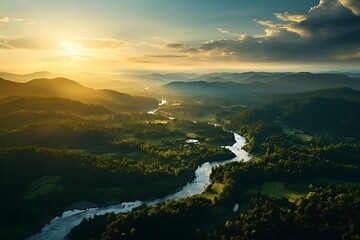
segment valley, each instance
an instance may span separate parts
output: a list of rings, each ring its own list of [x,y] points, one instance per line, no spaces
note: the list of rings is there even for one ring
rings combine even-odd
[[[360,240],[360,0],[255,1],[241,0],[174,1],[152,0],[121,1],[76,0],[49,1],[0,0],[0,240],[301,240]]]
[[[302,228],[292,214],[280,215],[314,203],[316,194],[328,194],[334,197],[351,194],[346,201],[350,209],[359,192],[359,142],[360,92],[345,84],[339,88],[325,89],[304,92],[262,93],[219,95],[190,94],[179,91],[167,91],[167,84],[163,87],[161,100],[154,97],[139,97],[108,90],[100,90],[84,87],[72,80],[58,78],[18,83],[2,80],[1,84],[9,88],[1,92],[0,140],[1,184],[5,197],[1,199],[2,210],[1,239],[45,239],[48,234],[36,235],[54,216],[61,215],[70,217],[85,213],[85,208],[103,207],[102,214],[89,220],[77,219],[77,223],[57,236],[53,234],[52,239],[62,239],[68,234],[70,239],[142,239],[146,236],[161,239],[171,235],[173,239],[216,239],[249,233],[247,228],[262,229],[265,223],[259,218],[255,226],[244,225],[240,229],[238,222],[257,214],[259,206],[275,213],[272,217],[288,218],[289,233],[305,237],[309,229]],[[176,195],[178,189],[190,187],[197,182],[199,166],[209,161],[207,180],[193,193]],[[247,143],[240,146],[253,155],[251,162],[245,155],[233,154],[239,150],[221,147],[235,144],[233,132],[246,136]],[[186,231],[180,232],[167,224],[184,224]],[[353,222],[357,221],[357,215],[353,216],[345,208],[342,213]],[[239,156],[235,162],[216,167],[219,162]],[[313,218],[305,214],[301,219],[311,223]],[[337,236],[344,232],[334,222]],[[259,237],[268,232],[256,230]],[[174,196],[158,201],[153,199],[161,199],[167,195]],[[320,198],[326,204],[337,204]],[[345,230],[356,237],[356,231]],[[330,224],[324,214],[324,224]],[[160,221],[167,230],[160,226]]]

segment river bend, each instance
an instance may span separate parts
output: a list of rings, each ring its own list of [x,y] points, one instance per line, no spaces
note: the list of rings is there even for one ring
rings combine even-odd
[[[226,163],[238,161],[248,161],[253,157],[241,148],[246,144],[246,139],[237,133],[234,133],[235,144],[231,146],[225,146],[236,155],[234,158],[228,160],[212,162],[211,163],[207,162],[198,167],[195,173],[195,179],[179,190],[162,198],[148,201],[142,201],[124,202],[119,204],[102,207],[98,207],[86,209],[76,209],[63,212],[61,216],[57,216],[44,226],[40,232],[27,238],[27,240],[63,240],[74,227],[80,224],[83,219],[88,218],[92,218],[96,215],[103,215],[107,213],[122,213],[129,212],[133,209],[144,204],[150,205],[150,206],[170,200],[188,197],[201,193],[205,190],[206,186],[210,184],[210,175],[213,167],[226,164]]]

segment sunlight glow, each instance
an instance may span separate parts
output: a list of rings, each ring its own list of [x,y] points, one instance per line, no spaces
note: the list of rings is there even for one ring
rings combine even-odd
[[[67,52],[67,55],[71,55],[72,56],[76,55],[80,55],[83,48],[82,49],[81,45],[76,44],[70,41],[61,41],[60,44],[61,48]]]

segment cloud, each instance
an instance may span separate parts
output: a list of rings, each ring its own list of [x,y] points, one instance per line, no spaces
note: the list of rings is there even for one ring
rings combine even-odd
[[[23,22],[26,21],[22,18],[12,18],[11,20],[15,22]]]
[[[181,54],[183,55],[160,54],[162,55],[148,55],[135,57],[129,58],[126,60],[130,62],[147,63],[168,63],[168,61],[170,61],[178,59],[186,58],[188,56]]]
[[[37,50],[46,49],[59,49],[59,42],[53,39],[46,39],[30,37],[16,38],[11,39],[9,38],[0,38],[0,49],[33,49]],[[126,47],[128,44],[127,42],[120,40],[105,38],[98,39],[94,38],[75,37],[70,41],[62,41],[69,44],[75,48],[82,49],[114,49]]]
[[[146,56],[138,56],[140,57],[135,57],[127,58],[126,61],[127,62],[140,63],[145,64],[143,63],[148,64],[156,64],[163,63],[161,60],[159,63],[159,60],[151,58],[150,56],[150,58]]]
[[[128,43],[122,40],[107,38],[93,38],[77,37],[73,37],[75,38],[71,41],[75,44],[79,45],[84,48],[89,49],[114,49],[126,47],[128,46]]]
[[[189,65],[193,66],[195,62],[192,62],[192,58],[188,56],[190,55],[184,54],[155,54],[151,55],[145,55],[126,58],[125,62],[137,63],[146,64],[152,65],[150,64],[159,65],[166,65],[168,66],[169,64],[179,66]],[[199,64],[199,59],[194,59],[196,60],[196,64]]]
[[[198,50],[197,46],[192,47],[188,45],[181,43],[170,43],[166,44],[166,47],[183,53],[197,53],[199,52],[199,48]]]
[[[230,32],[222,28],[217,28],[218,31],[225,34],[229,34]]]
[[[356,0],[340,0],[340,3],[344,6],[352,11],[352,13],[358,16],[360,16],[360,1]]]
[[[291,14],[287,12],[283,13],[275,13],[274,15],[280,20],[287,22],[287,21],[294,22],[298,23],[306,19],[306,15],[304,14]]]
[[[7,43],[0,39],[0,49],[11,49],[11,48]]]
[[[165,45],[167,46],[165,47],[177,49],[181,49],[187,46],[183,45],[185,44],[179,43],[169,43]]]
[[[9,18],[5,16],[6,17],[0,17],[0,23],[7,23],[11,20]]]
[[[4,16],[0,17],[0,24],[4,24],[17,23],[24,23],[29,25],[34,24],[32,21],[24,19],[25,18],[13,17]]]
[[[147,57],[156,58],[182,58],[187,56],[185,55],[176,55],[167,54],[163,55],[147,55]]]
[[[40,59],[40,60],[48,62],[63,62],[80,61],[88,61],[95,60],[95,58],[91,56],[83,55],[71,55],[73,56],[65,55],[60,55],[62,56],[58,56],[48,57]]]
[[[56,44],[50,40],[46,40],[38,38],[18,38],[12,39],[4,38],[0,38],[0,48],[3,49],[52,49],[56,48]]]
[[[321,0],[318,5],[313,7],[306,13],[275,13],[276,21],[256,20],[256,22],[264,27],[264,34],[252,36],[244,35],[235,39],[226,40],[222,39],[218,40],[210,40],[201,44],[193,45],[178,43],[169,44],[166,46],[174,52],[192,53],[199,56],[209,56],[213,58],[227,57],[243,61],[286,62],[318,62],[319,60],[326,62],[352,61],[356,59],[360,50],[360,17],[357,13],[359,0]]]

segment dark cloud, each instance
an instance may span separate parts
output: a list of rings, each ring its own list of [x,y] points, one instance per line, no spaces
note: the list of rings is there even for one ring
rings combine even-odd
[[[292,14],[287,12],[283,13],[274,13],[278,21],[274,21],[255,20],[265,27],[265,34],[257,36],[242,36],[237,39],[227,40],[212,40],[196,46],[191,46],[179,43],[169,44],[166,46],[176,51],[187,53],[198,53],[209,54],[213,57],[228,56],[241,60],[252,61],[311,61],[344,61],[358,59],[360,54],[360,16],[356,13],[359,0],[321,0],[318,5],[312,8],[306,13],[300,13]],[[345,56],[355,56],[353,58]],[[343,3],[347,1],[347,5]]]
[[[179,49],[183,49],[181,48],[185,47],[185,45],[180,43],[170,43],[166,44],[166,47],[170,48]]]
[[[340,0],[341,4],[342,4],[353,12],[354,14],[359,16],[360,14],[360,1],[358,0]]]
[[[191,46],[185,44],[179,43],[168,43],[170,44],[166,44],[166,48],[167,47],[171,49],[185,53],[198,53],[199,51],[198,47],[196,46],[191,47]]]

